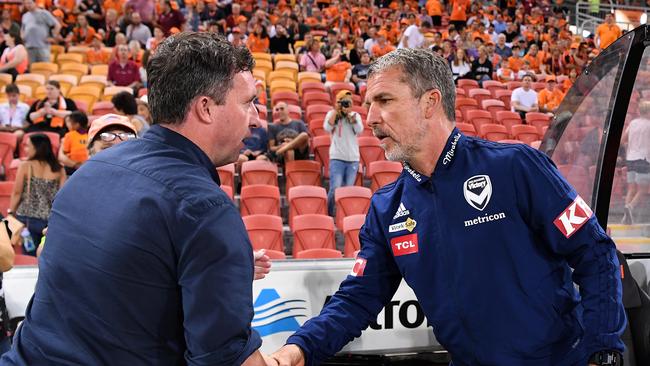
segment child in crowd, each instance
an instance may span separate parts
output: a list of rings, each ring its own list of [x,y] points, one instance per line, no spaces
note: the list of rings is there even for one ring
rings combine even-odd
[[[88,118],[82,111],[75,111],[65,118],[66,125],[69,131],[64,135],[59,154],[59,161],[64,167],[67,174],[72,175],[88,158],[87,142],[88,138]]]

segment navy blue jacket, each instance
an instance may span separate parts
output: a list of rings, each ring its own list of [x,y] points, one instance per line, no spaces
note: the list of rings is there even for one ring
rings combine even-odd
[[[437,339],[450,352],[454,366],[483,365],[585,365],[588,357],[596,351],[610,349],[622,351],[624,346],[620,338],[626,323],[621,297],[621,284],[614,244],[601,228],[591,211],[545,155],[522,144],[506,145],[465,137],[456,128],[450,136],[431,178],[406,166],[398,180],[375,192],[365,223],[360,232],[361,250],[353,270],[319,316],[307,322],[287,341],[301,347],[305,352],[308,366],[318,364],[361,333],[392,297],[402,279],[414,290]],[[580,293],[575,289],[573,281],[580,286]]]
[[[39,275],[35,293],[26,314],[26,319],[16,336],[12,350],[2,358],[0,364],[21,365],[239,365],[261,345],[261,337],[249,327],[253,316],[252,297],[253,263],[252,248],[239,214],[231,201],[220,188],[215,168],[206,155],[188,139],[166,128],[154,125],[141,139],[125,142],[98,154],[73,175],[57,196],[52,211],[46,246],[39,260]]]

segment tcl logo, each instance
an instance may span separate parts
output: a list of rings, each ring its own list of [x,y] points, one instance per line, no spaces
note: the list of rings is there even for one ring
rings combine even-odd
[[[586,223],[593,213],[591,209],[581,197],[577,196],[575,200],[553,221],[555,225],[562,233],[567,238],[569,238]]]
[[[396,237],[391,239],[391,245],[394,256],[399,256],[411,254],[418,252],[418,238],[416,234],[403,235],[405,236]]]
[[[366,259],[362,258],[357,258],[350,274],[351,275],[357,277],[362,277],[364,272],[367,261]]]

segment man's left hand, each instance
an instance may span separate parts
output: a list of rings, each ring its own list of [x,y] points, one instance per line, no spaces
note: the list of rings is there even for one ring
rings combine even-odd
[[[263,279],[270,271],[271,266],[270,257],[267,256],[264,249],[254,252],[254,280]]]

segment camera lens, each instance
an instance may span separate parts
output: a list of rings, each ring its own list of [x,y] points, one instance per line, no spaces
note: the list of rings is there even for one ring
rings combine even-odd
[[[339,102],[341,106],[346,108],[351,106],[351,102],[348,100],[343,100]]]

